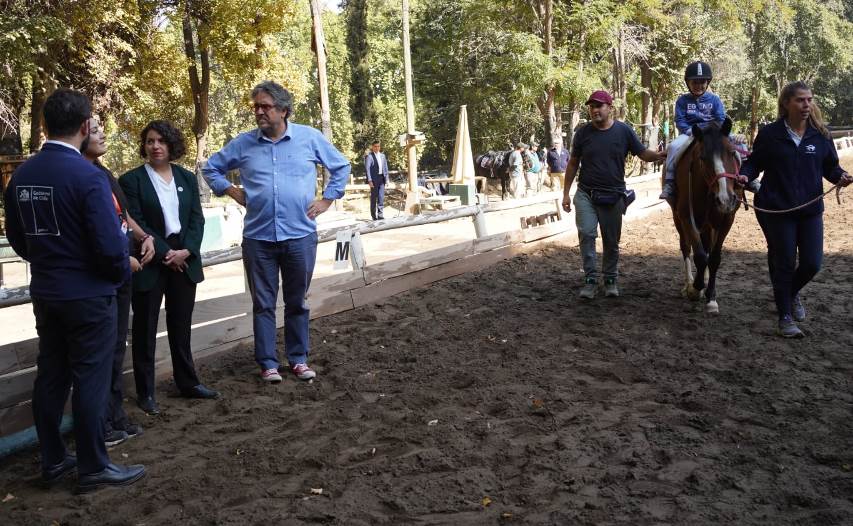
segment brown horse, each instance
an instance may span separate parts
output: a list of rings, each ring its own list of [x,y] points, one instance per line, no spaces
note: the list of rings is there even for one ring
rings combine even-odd
[[[702,129],[694,125],[692,129],[692,142],[685,150],[677,165],[676,173],[678,193],[676,202],[672,205],[674,222],[680,238],[680,246],[684,261],[685,283],[682,293],[691,299],[698,300],[704,288],[707,312],[716,314],[720,311],[716,298],[716,278],[721,259],[721,249],[733,222],[743,196],[742,179],[738,174],[741,158],[729,138],[732,122],[727,117],[721,127],[714,124]],[[695,277],[691,274],[690,256],[692,252],[696,271]],[[706,269],[708,273],[707,287],[705,283]]]

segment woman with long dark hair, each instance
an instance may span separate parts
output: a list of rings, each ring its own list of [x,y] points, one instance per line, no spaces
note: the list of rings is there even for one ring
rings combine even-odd
[[[123,383],[122,374],[128,331],[131,294],[131,278],[116,289],[117,325],[117,337],[112,369],[110,395],[105,413],[104,438],[107,447],[112,447],[132,437],[142,434],[142,427],[131,422],[123,408]],[[82,146],[82,155],[101,169],[108,181],[113,195],[113,201],[120,224],[129,241],[130,265],[132,271],[137,272],[154,257],[153,238],[139,227],[128,212],[127,199],[113,174],[99,160],[107,151],[104,128],[98,117],[94,116],[90,120],[90,133],[87,141]]]
[[[191,323],[197,284],[204,279],[200,256],[204,219],[195,174],[172,162],[184,156],[185,145],[182,133],[168,121],[156,120],[149,123],[140,134],[140,154],[147,162],[121,176],[119,182],[127,197],[130,212],[142,229],[154,238],[155,254],[152,263],[134,275],[132,302],[134,316],[132,330],[132,353],[138,406],[149,415],[160,414],[154,391],[154,377],[156,337],[160,306],[165,294],[166,324],[175,382],[181,396],[193,398],[217,398],[220,394],[201,384],[196,373],[191,351]]]
[[[752,154],[740,171],[752,181],[763,171],[760,189],[755,198],[755,207],[775,211],[798,209],[785,213],[769,213],[756,210],[757,218],[767,241],[769,271],[779,318],[778,329],[780,335],[787,338],[800,338],[805,336],[796,323],[806,320],[806,312],[799,293],[820,269],[823,255],[823,201],[819,199],[811,205],[798,208],[823,194],[823,179],[840,186],[846,186],[853,182],[853,178],[840,167],[837,153],[809,86],[798,80],[787,85],[781,91],[778,103],[778,120],[762,128],[757,136]]]

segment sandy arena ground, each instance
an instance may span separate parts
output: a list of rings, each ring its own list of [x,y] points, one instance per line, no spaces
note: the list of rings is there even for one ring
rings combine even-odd
[[[0,524],[129,524],[402,524],[849,525],[853,523],[853,196],[849,189],[842,207],[827,199],[824,271],[802,293],[810,317],[802,326],[808,338],[792,342],[777,337],[764,242],[752,212],[740,212],[724,253],[718,292],[721,314],[712,318],[679,295],[681,274],[676,237],[668,211],[628,224],[623,235],[621,299],[577,300],[581,264],[577,246],[554,244],[486,269],[397,296],[381,304],[313,321],[313,362],[320,376],[310,385],[288,377],[278,387],[261,384],[250,348],[239,348],[200,367],[203,380],[225,394],[217,403],[168,398],[172,384],[160,385],[161,417],[144,417],[129,400],[130,415],[145,427],[145,434],[110,451],[115,462],[146,464],[149,476],[127,489],[73,497],[71,480],[50,493],[37,487],[38,458],[32,449],[0,462]]]

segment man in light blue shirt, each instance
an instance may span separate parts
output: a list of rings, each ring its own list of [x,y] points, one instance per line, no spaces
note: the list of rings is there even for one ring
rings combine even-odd
[[[299,379],[308,380],[317,376],[307,365],[309,346],[309,311],[305,298],[313,273],[317,249],[316,216],[326,211],[333,201],[342,198],[350,172],[350,163],[317,129],[288,122],[292,109],[292,95],[276,82],[264,81],[253,89],[252,96],[257,129],[239,135],[209,159],[203,171],[206,181],[217,196],[228,195],[246,208],[242,243],[244,264],[253,302],[253,325],[255,341],[255,359],[260,366],[262,379],[271,383],[281,382],[276,346],[276,305],[281,275],[285,313],[285,351],[291,370]],[[332,175],[320,199],[315,199],[318,164],[326,167]],[[226,172],[239,169],[243,189],[234,186],[226,179]]]

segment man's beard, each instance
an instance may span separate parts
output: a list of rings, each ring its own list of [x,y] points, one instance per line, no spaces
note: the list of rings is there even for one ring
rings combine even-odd
[[[90,143],[90,136],[86,136],[86,137],[81,144],[80,149],[81,154],[85,154],[86,150],[87,150]]]

